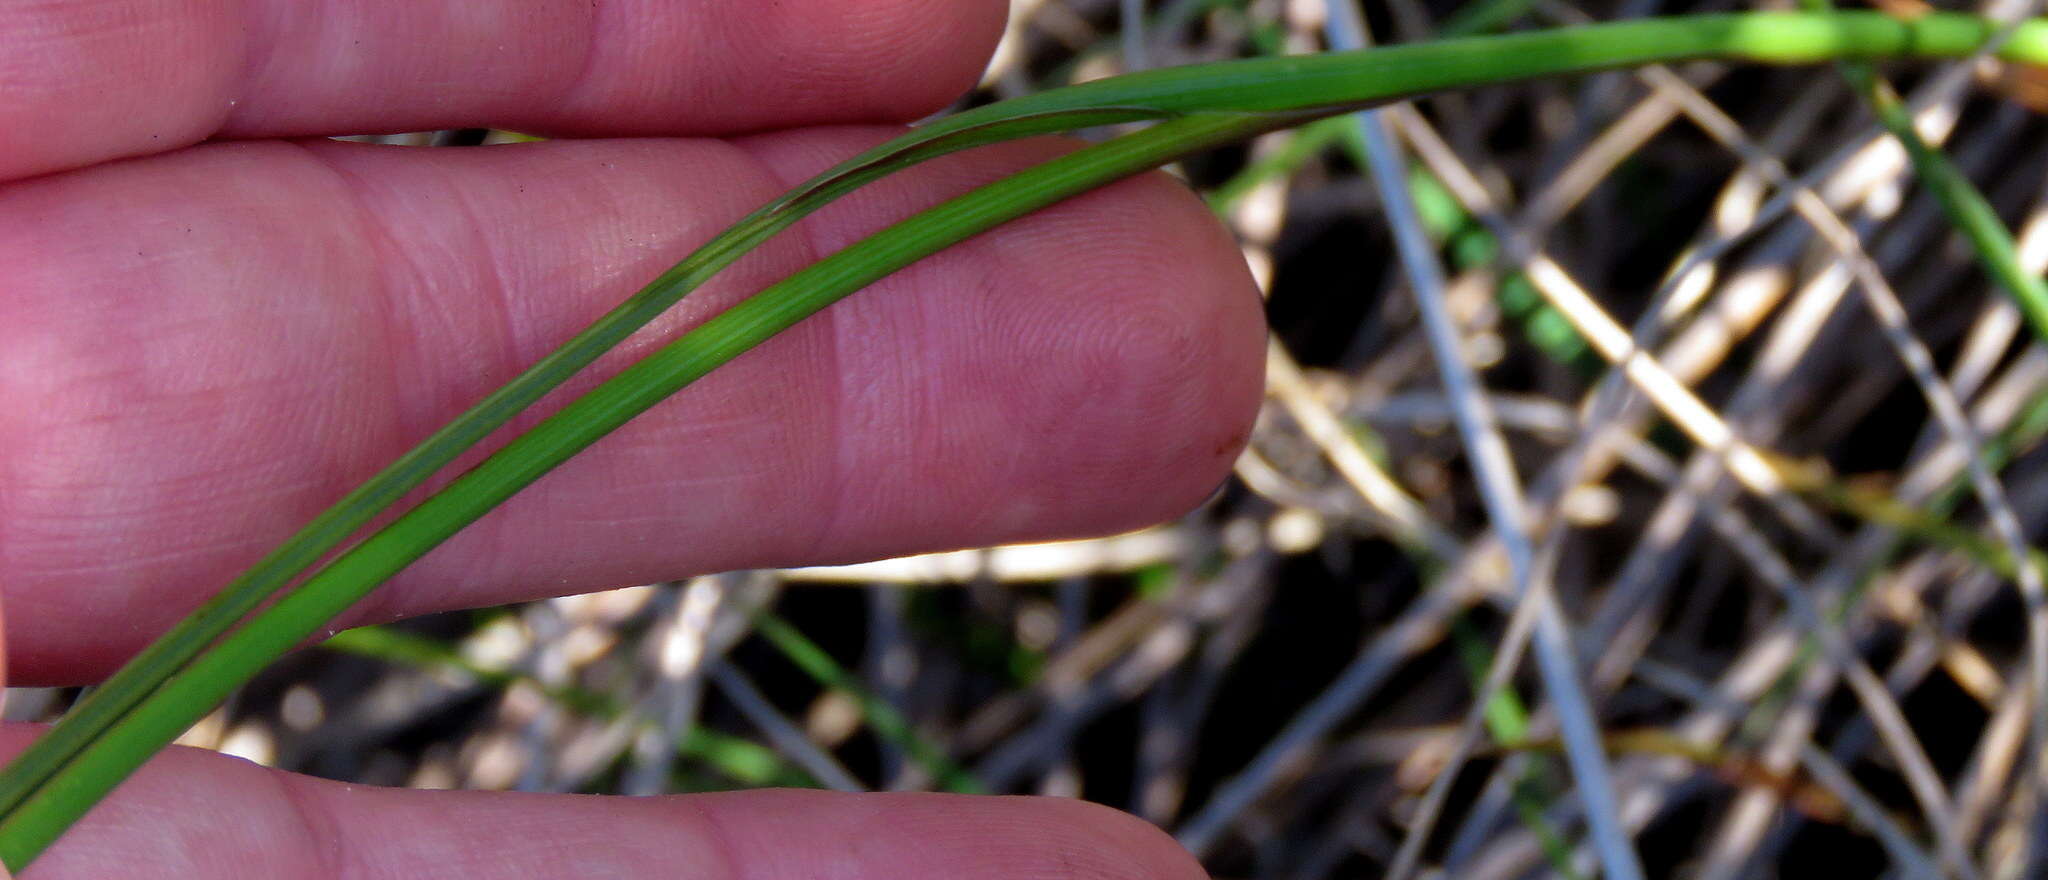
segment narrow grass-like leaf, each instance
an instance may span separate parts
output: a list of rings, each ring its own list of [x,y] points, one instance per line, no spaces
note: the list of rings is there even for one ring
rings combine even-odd
[[[1969,243],[1983,269],[2013,298],[2038,341],[2048,342],[2048,283],[2022,266],[2016,243],[1988,201],[1946,155],[1919,136],[1911,111],[1886,80],[1867,61],[1853,60],[1840,63],[1839,71],[1906,152],[1920,182],[1934,194],[1948,220]],[[1990,467],[1974,428],[1954,397],[1935,380],[1926,393],[1931,410],[1940,415],[1946,431],[1968,456],[1968,477],[1996,534],[2007,551],[2011,567],[2006,576],[2016,584],[2025,609],[2027,669],[2036,695],[2048,691],[2048,589],[2023,527]],[[2028,735],[2034,757],[2030,771],[2037,785],[2048,779],[2048,700],[2033,700]],[[1800,0],[1809,11],[1833,11],[1833,0]],[[1967,868],[1967,856],[1950,847],[1948,862]],[[1936,814],[1932,819],[1940,823],[1948,818]]]
[[[1949,222],[1969,243],[1984,271],[2015,301],[2038,339],[2048,342],[2048,281],[2026,270],[2019,259],[2017,244],[1987,199],[1947,157],[1918,134],[1911,110],[1867,61],[1847,61],[1839,65],[1842,74],[1887,131],[1901,144],[1922,184],[1935,196]],[[1831,0],[1802,0],[1802,6],[1818,11],[1832,10]]]
[[[1493,650],[1466,615],[1453,618],[1451,633],[1455,648],[1474,694],[1484,698],[1484,723],[1492,739],[1504,748],[1527,741],[1531,724],[1526,707],[1516,692],[1509,688],[1502,688],[1485,698],[1488,674],[1494,661]],[[1547,798],[1542,790],[1542,767],[1531,766],[1525,769],[1512,783],[1510,797],[1519,819],[1535,837],[1553,870],[1568,878],[1579,877],[1573,866],[1571,849],[1564,837],[1545,814]]]
[[[741,256],[805,216],[858,187],[909,165],[968,147],[1106,121],[1129,121],[1128,113],[1084,110],[1069,114],[1046,112],[949,130],[929,137],[922,130],[843,164],[748,215],[470,409],[460,415],[338,501],[141,652],[75,706],[59,727],[24,750],[0,775],[0,814],[13,809],[37,786],[168,677],[261,604],[393,504],[571,376],[614,347]]]
[[[1290,176],[1302,165],[1338,141],[1350,123],[1341,116],[1319,121],[1290,134],[1280,149],[1255,159],[1247,166],[1208,194],[1206,200],[1211,210],[1220,216],[1226,216],[1236,209],[1252,191],[1269,181]]]
[[[892,706],[860,685],[856,678],[819,646],[793,625],[773,614],[763,614],[755,618],[755,631],[818,683],[855,701],[860,708],[863,720],[875,734],[900,749],[949,791],[960,793],[985,793],[986,789],[971,773],[948,757],[942,750],[919,735],[914,727]]]
[[[1285,114],[1201,114],[1178,119],[1061,157],[937,206],[863,240],[734,306],[585,394],[332,563],[168,678],[38,785],[0,821],[0,862],[18,871],[135,769],[268,663],[314,633],[382,582],[561,462],[687,384],[831,303],[923,257],[1021,215],[1194,152],[1304,121]]]

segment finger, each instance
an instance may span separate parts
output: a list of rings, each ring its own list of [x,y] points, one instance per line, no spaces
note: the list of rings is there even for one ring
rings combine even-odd
[[[315,780],[198,750],[173,748],[154,760],[43,855],[29,873],[38,880],[130,876],[143,864],[151,876],[194,878],[259,877],[323,878],[408,876],[518,878],[588,877],[637,878],[711,877],[729,880],[810,877],[888,880],[1056,877],[1099,880],[1194,880],[1205,876],[1193,860],[1159,829],[1106,807],[1065,799],[775,791],[637,798],[385,789]],[[25,744],[25,726],[8,732]]]
[[[15,672],[29,681],[76,680],[105,671],[362,479],[737,216],[804,174],[887,133],[839,130],[780,134],[746,141],[586,142],[436,151],[340,144],[223,145],[0,188],[0,264],[14,273],[0,287],[0,400],[0,581],[15,618]],[[832,562],[996,542],[1106,533],[1156,522],[1193,506],[1225,477],[1258,402],[1263,341],[1259,302],[1233,244],[1186,190],[1158,175],[1129,182],[1036,215],[926,261],[838,305],[663,404],[544,479],[375,594],[357,621],[641,583],[719,569]],[[1059,149],[1042,141],[961,155],[910,172],[833,207],[737,266],[662,321],[668,334],[888,221]]]
[[[1006,4],[990,0],[711,0],[550,0],[512,4],[401,0],[297,2],[293,0],[74,0],[58,3],[0,0],[0,146],[0,180],[170,149],[213,137],[349,134],[483,125],[574,134],[726,133],[832,121],[910,119],[937,109],[971,85],[999,34]]]
[[[5,613],[0,611],[0,710],[4,710],[8,692],[6,688],[9,682],[9,670],[7,661],[8,653],[7,626]],[[0,866],[0,880],[7,880],[4,866]],[[0,601],[0,609],[4,609],[4,601]]]
[[[0,708],[4,708],[8,692],[5,688],[7,684],[6,667],[5,632],[5,619],[4,614],[0,614]],[[13,876],[5,864],[0,864],[0,880],[12,880]],[[24,735],[19,741],[17,747],[25,746],[29,740]],[[4,608],[4,602],[0,602],[0,608]]]

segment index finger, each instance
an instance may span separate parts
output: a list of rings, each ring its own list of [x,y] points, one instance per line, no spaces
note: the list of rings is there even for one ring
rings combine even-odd
[[[0,0],[0,149],[0,181],[175,148],[213,137],[272,137],[490,127],[577,135],[724,134],[826,122],[907,120],[934,111],[971,85],[999,34],[1006,5],[995,0],[696,0],[531,0],[519,4],[446,0]]]

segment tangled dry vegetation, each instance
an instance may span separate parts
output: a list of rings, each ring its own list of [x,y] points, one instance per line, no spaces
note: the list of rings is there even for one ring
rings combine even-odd
[[[1956,876],[2018,877],[2044,817],[2032,771],[2027,609],[2009,530],[2039,533],[2048,503],[2040,436],[2048,426],[2048,356],[1971,259],[1905,162],[1832,69],[1754,70],[1698,64],[1432,98],[1379,116],[1410,158],[1411,194],[1446,275],[1440,287],[1407,281],[1348,118],[1269,138],[1180,168],[1236,230],[1270,301],[1269,398],[1236,480],[1194,515],[1138,534],[1058,545],[998,548],[829,569],[732,573],[348,633],[277,668],[183,740],[315,774],[379,784],[643,793],[771,785],[1044,793],[1124,807],[1175,832],[1220,877],[1379,877],[1413,848],[1423,867],[1466,879],[1597,874],[1548,693],[1527,670],[1482,704],[1475,696],[1503,648],[1521,642],[1507,548],[1524,539],[1584,671],[1586,698],[1612,760],[1612,794],[1653,876],[1903,875],[1931,865]],[[1007,96],[1127,69],[1324,46],[1323,0],[1015,1],[1011,30],[975,101]],[[2023,73],[1962,65],[1895,73],[1927,137],[1947,149],[2013,227],[2029,272],[2048,268],[2047,127]],[[1545,3],[1392,1],[1367,10],[1384,40],[1416,40],[1499,13],[1522,25],[1700,10],[1638,0],[1581,10]],[[1482,393],[1525,498],[1521,539],[1489,526],[1487,485],[1452,416]],[[1418,317],[1418,295],[1447,304],[1480,387],[1449,394]],[[16,691],[9,715],[34,718],[61,707],[66,693]],[[422,137],[453,145],[504,135],[450,131]],[[2001,491],[1972,492],[1973,456]]]

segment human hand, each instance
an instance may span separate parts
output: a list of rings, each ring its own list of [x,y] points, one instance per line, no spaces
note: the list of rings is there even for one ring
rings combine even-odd
[[[731,221],[801,178],[899,129],[869,123],[928,114],[971,85],[999,30],[1005,3],[893,0],[670,4],[178,3],[0,1],[0,280],[0,559],[11,673],[18,684],[94,681],[351,486]],[[1178,186],[1157,175],[1100,191],[952,249],[839,304],[626,426],[399,576],[341,623],[353,624],[742,567],[820,563],[995,542],[1108,532],[1170,517],[1195,503],[1226,474],[1259,398],[1262,336],[1258,303],[1232,242]],[[208,753],[173,750],[155,761],[35,864],[31,878],[225,875],[728,876],[1200,876],[1192,861],[1152,827],[1096,806],[1056,800],[771,792],[642,799],[378,790],[282,774]],[[656,323],[664,337],[893,219],[1066,148],[1040,140],[935,161],[848,198],[749,257]],[[434,151],[332,142],[318,135],[484,125],[574,136],[664,136]],[[18,749],[34,731],[17,725],[0,745]]]

